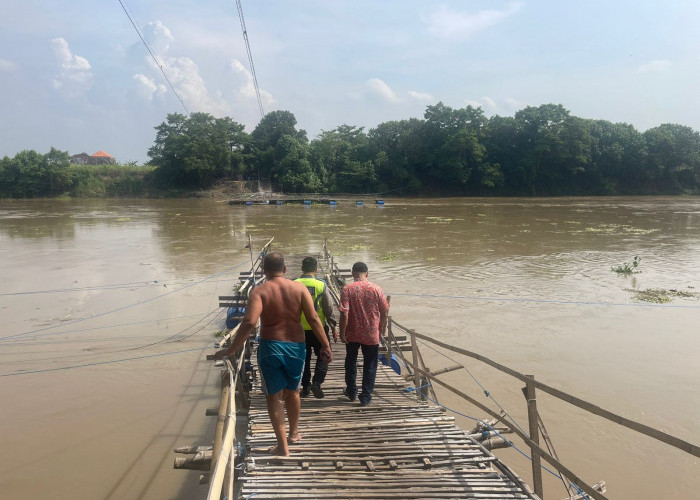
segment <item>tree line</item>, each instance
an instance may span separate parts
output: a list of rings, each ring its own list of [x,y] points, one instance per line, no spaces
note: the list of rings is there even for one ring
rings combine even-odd
[[[128,196],[143,196],[147,194],[147,176],[152,175],[153,167],[138,167],[133,163],[125,165],[112,164],[100,165],[71,165],[69,153],[52,147],[48,153],[41,154],[33,150],[26,150],[16,154],[13,158],[5,157],[0,160],[0,197],[22,198],[66,196],[92,198]]]
[[[230,118],[217,119],[208,114],[196,113],[189,116],[171,114],[158,128],[154,146],[149,151],[155,180],[163,185],[207,187],[222,177],[269,180],[274,189],[288,192],[389,193],[412,195],[525,196],[700,193],[700,134],[686,125],[664,124],[641,133],[629,124],[574,117],[561,105],[550,104],[524,108],[511,117],[486,117],[482,109],[469,106],[458,110],[440,103],[426,107],[424,118],[385,122],[367,132],[361,127],[342,125],[309,141],[305,131],[297,128],[296,118],[290,111],[275,111],[267,114],[250,134]]]
[[[689,127],[666,123],[641,133],[629,124],[575,117],[561,105],[549,104],[524,108],[511,117],[486,117],[482,109],[469,106],[458,110],[440,103],[426,107],[423,118],[384,122],[366,132],[363,127],[340,125],[309,140],[305,131],[297,128],[296,118],[290,111],[274,111],[265,115],[252,132],[229,117],[216,118],[207,113],[171,114],[157,128],[154,144],[148,151],[149,161],[146,167],[115,166],[111,177],[102,175],[110,166],[68,166],[68,154],[54,149],[45,155],[27,150],[12,158],[0,159],[0,195],[20,197],[99,192],[103,195],[137,195],[162,190],[205,189],[222,179],[270,181],[273,189],[286,192],[391,193],[398,195],[519,196],[668,194],[700,194],[700,134]]]

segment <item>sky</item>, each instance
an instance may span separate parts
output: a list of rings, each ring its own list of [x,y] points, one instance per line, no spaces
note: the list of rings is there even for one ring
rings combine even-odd
[[[459,1],[397,0],[241,0],[264,112],[290,110],[310,138],[343,124],[372,128],[382,122],[422,116],[427,106],[441,101],[450,107],[480,106],[487,116],[511,116],[521,108],[549,103],[561,104],[575,116],[629,123],[642,132],[664,123],[678,123],[700,131],[700,3],[696,0],[522,0]],[[167,120],[168,113],[206,112],[218,117],[228,116],[252,131],[261,118],[235,0],[4,0],[0,26],[0,156],[10,156],[29,148],[45,154],[52,147],[72,153],[107,151],[121,163],[149,161],[147,152],[156,137],[154,127]],[[149,53],[124,10],[128,11],[158,63]]]

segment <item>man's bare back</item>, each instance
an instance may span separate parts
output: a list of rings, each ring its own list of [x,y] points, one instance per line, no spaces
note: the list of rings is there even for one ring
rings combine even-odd
[[[255,289],[250,297],[251,303],[260,301],[261,309],[261,327],[260,334],[263,339],[296,342],[304,342],[305,336],[300,320],[304,295],[308,293],[303,284],[281,277],[274,277]]]

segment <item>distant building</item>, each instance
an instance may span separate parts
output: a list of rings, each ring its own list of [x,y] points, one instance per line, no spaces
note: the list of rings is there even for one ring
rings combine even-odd
[[[89,155],[85,152],[78,154],[72,156],[70,160],[71,164],[87,164],[92,165],[107,164],[111,164],[116,163],[116,158],[101,150],[92,155]]]
[[[89,164],[90,155],[88,155],[88,154],[84,152],[79,154],[73,155],[70,159],[70,163],[73,164]]]

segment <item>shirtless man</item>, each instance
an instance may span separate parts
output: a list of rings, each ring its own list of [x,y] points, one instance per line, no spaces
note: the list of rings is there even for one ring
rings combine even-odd
[[[306,354],[305,333],[300,321],[302,311],[322,346],[320,353],[328,363],[332,360],[331,347],[315,308],[310,293],[302,283],[285,279],[286,268],[282,254],[276,251],[265,255],[262,269],[266,276],[266,282],[253,290],[250,296],[245,315],[229,348],[216,352],[215,359],[233,355],[243,347],[260,318],[261,322],[260,341],[258,352],[258,364],[260,368],[262,388],[265,395],[270,418],[278,443],[269,452],[279,456],[289,456],[288,444],[301,440],[298,428],[301,407],[299,390]],[[285,420],[283,398],[286,406],[289,423],[289,436],[285,437]]]

